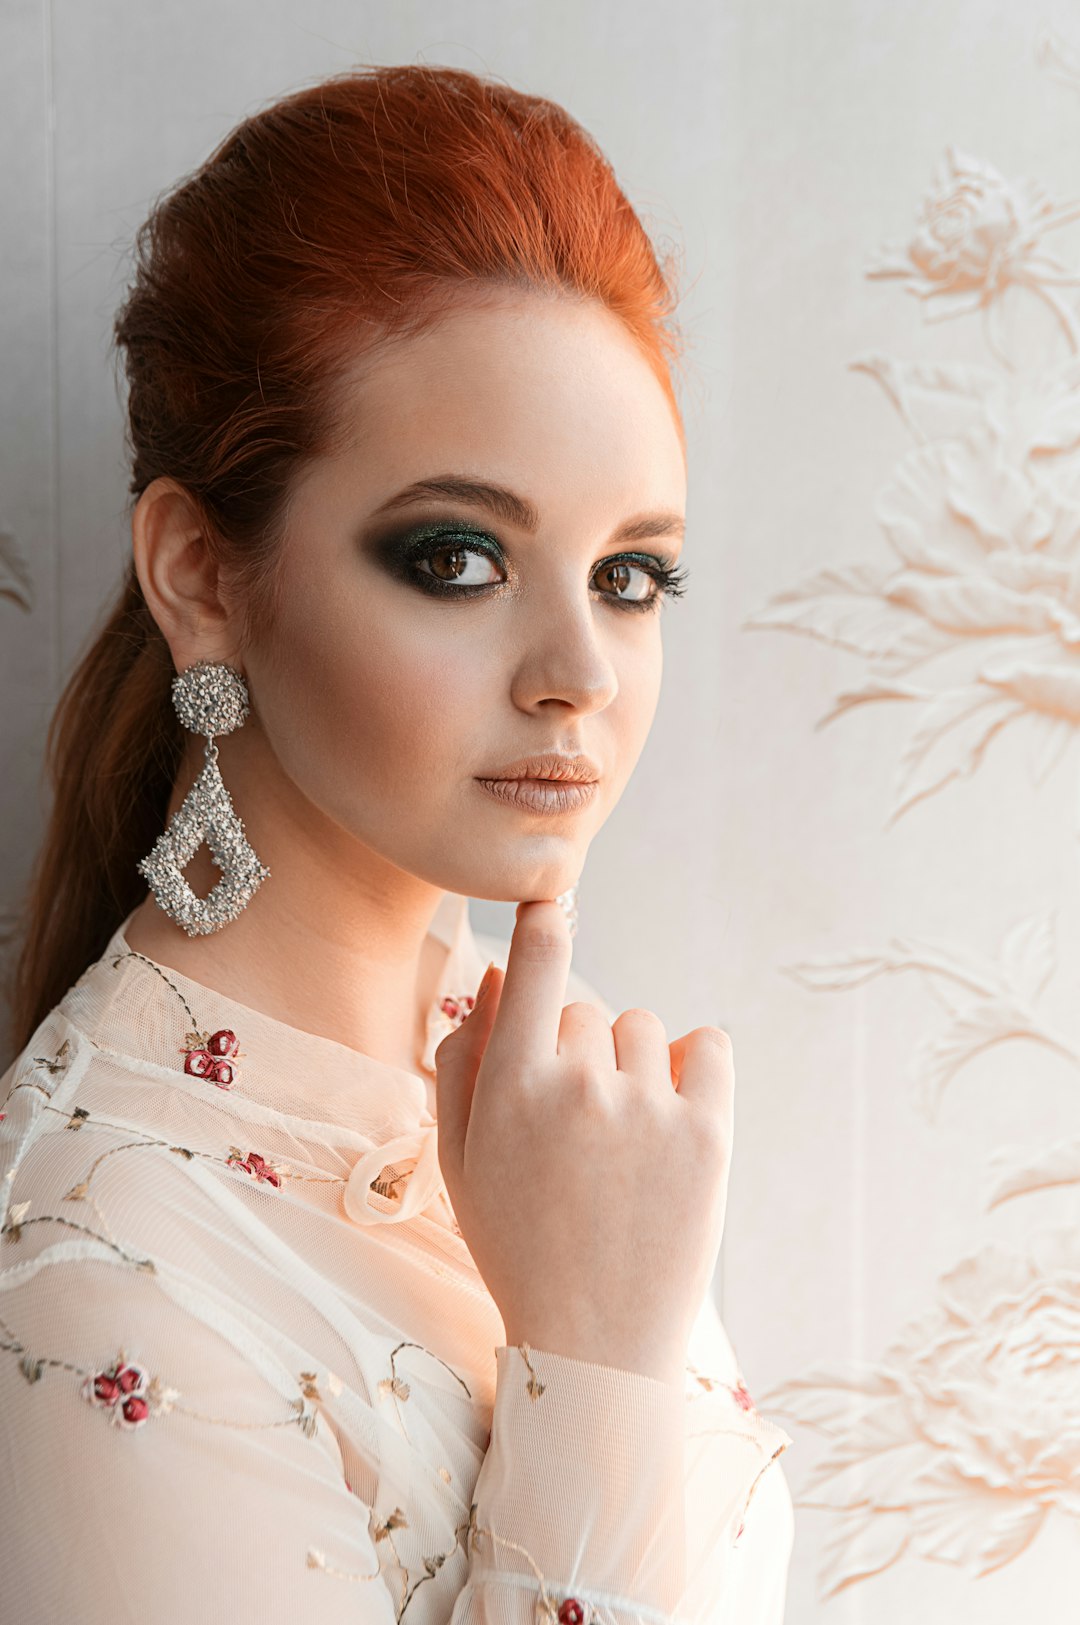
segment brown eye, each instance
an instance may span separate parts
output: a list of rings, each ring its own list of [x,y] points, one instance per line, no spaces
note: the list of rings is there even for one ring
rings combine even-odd
[[[433,567],[421,573],[434,575],[438,580],[461,583],[471,559],[490,565],[494,562],[486,551],[454,545],[448,545],[429,551],[424,557]],[[465,585],[482,585],[502,577],[488,573],[466,581]]]
[[[611,584],[610,589],[616,596],[636,601],[643,602],[654,596],[659,596],[654,579],[648,572],[622,561],[617,561],[601,567],[596,573],[597,579],[607,577]],[[633,574],[643,577],[646,591],[632,594],[624,592],[623,588],[628,585]],[[648,590],[651,582],[653,590]]]

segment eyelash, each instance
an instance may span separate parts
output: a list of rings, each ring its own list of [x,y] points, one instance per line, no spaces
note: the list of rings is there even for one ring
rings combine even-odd
[[[401,555],[407,578],[434,596],[471,597],[487,591],[499,583],[490,583],[456,586],[416,567],[420,560],[426,561],[444,551],[472,552],[502,562],[502,549],[488,544],[484,534],[460,525],[425,531],[408,539]],[[616,555],[599,563],[597,570],[624,563],[650,576],[657,584],[657,589],[643,599],[630,599],[613,592],[602,591],[601,596],[614,602],[618,607],[636,613],[657,611],[665,598],[678,598],[685,592],[689,570],[675,568],[672,560],[664,556],[627,554]]]

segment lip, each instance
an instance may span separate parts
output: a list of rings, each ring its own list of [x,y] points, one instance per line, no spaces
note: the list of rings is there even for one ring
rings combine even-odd
[[[563,782],[570,781],[584,784],[597,781],[600,775],[598,765],[583,753],[546,752],[517,759],[488,775],[478,776],[481,782],[540,780]]]
[[[519,810],[546,815],[574,812],[587,806],[598,792],[599,785],[596,779],[584,781],[527,778],[476,779],[479,786],[496,799]]]

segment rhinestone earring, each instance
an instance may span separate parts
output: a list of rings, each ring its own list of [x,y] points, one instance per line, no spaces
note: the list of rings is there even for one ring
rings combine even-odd
[[[239,727],[250,713],[248,691],[240,673],[226,664],[201,660],[174,678],[171,687],[173,705],[183,727],[207,738],[205,763],[188,794],[149,854],[136,867],[148,882],[159,907],[191,936],[213,933],[237,917],[270,871],[260,862],[249,843],[220,773],[215,736],[224,736]],[[222,875],[204,900],[193,891],[182,872],[205,840]]]
[[[558,896],[555,900],[562,908],[567,918],[569,927],[569,934],[572,938],[576,935],[579,917],[577,900],[578,886],[576,882],[572,887]]]

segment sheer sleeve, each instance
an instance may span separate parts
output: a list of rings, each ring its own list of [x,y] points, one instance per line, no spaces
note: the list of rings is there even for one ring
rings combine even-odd
[[[302,1425],[291,1376],[267,1361],[241,1321],[221,1310],[215,1327],[161,1291],[151,1274],[86,1256],[84,1244],[74,1239],[4,1273],[0,1333],[8,1353],[0,1362],[0,1545],[3,1551],[3,1618],[17,1624],[153,1625],[253,1625],[270,1614],[314,1625],[392,1625],[401,1607],[397,1573],[382,1571],[369,1508],[349,1489],[332,1429]],[[338,1586],[316,1571],[328,1545],[354,1582]]]
[[[740,1584],[747,1513],[762,1474],[790,1442],[784,1430],[733,1401],[728,1385],[701,1392],[701,1400],[651,1377],[522,1346],[497,1349],[498,1374],[491,1440],[474,1492],[471,1564],[461,1622],[604,1621],[611,1625],[682,1620],[735,1621],[728,1601]],[[751,1617],[780,1625],[787,1551],[774,1551],[778,1583],[773,1614]]]

